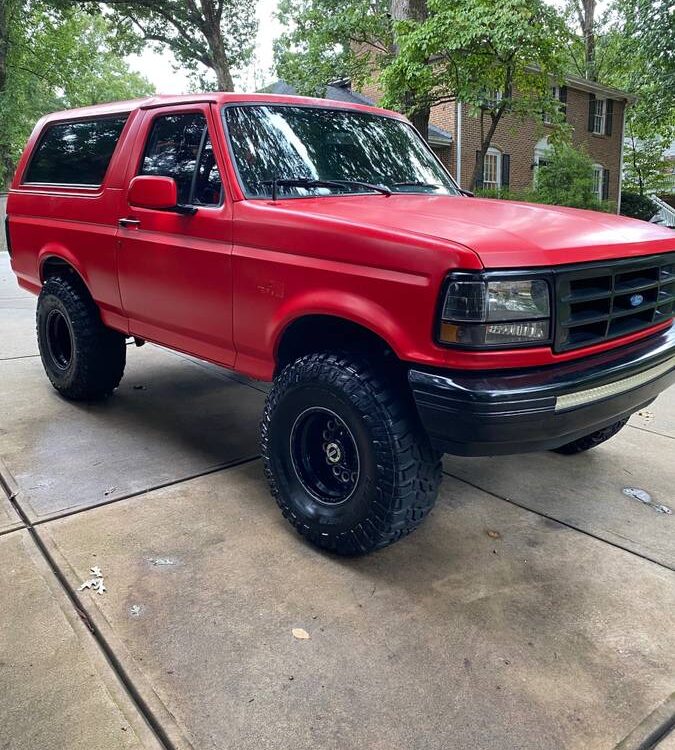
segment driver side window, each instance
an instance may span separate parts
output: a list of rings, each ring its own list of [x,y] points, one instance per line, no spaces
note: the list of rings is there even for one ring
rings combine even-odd
[[[185,205],[218,206],[222,201],[222,182],[216,161],[205,118],[202,113],[187,113],[156,117],[149,135],[139,173],[141,175],[168,176],[176,181],[178,192],[178,202]]]

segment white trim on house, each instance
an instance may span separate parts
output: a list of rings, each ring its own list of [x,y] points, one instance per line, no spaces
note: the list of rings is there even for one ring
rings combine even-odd
[[[458,100],[456,103],[456,174],[455,178],[458,186],[461,188],[462,158],[462,103]]]
[[[606,135],[607,99],[603,98],[596,97],[592,102],[593,106],[592,112],[593,116],[593,134],[600,135]]]
[[[605,168],[601,164],[595,163],[593,166],[593,191],[598,199],[598,200],[603,201],[604,175]]]
[[[623,110],[622,125],[620,143],[620,157],[619,168],[618,183],[617,214],[620,214],[621,210],[622,187],[624,172],[624,145],[625,137],[626,115],[627,106],[625,106]]]
[[[491,146],[488,149],[483,160],[483,180],[482,187],[486,189],[500,190],[502,182],[502,152],[498,149]]]
[[[636,95],[580,77],[573,75],[566,75],[561,81],[552,76],[548,76],[553,83],[564,83],[570,88],[589,93],[593,93],[600,97],[624,101],[628,103],[634,103],[637,99]],[[541,69],[534,65],[531,65],[526,68],[527,72],[540,73]]]

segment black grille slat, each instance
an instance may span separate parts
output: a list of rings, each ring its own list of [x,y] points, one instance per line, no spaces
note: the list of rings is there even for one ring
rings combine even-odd
[[[565,351],[595,344],[642,330],[672,318],[675,305],[675,253],[633,259],[622,259],[606,263],[590,264],[556,272],[556,296],[555,351]]]

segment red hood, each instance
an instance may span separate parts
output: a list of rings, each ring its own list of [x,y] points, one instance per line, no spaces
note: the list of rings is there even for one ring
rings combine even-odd
[[[381,226],[434,237],[463,245],[475,251],[486,268],[545,266],[642,255],[675,250],[675,233],[671,230],[646,222],[605,213],[552,206],[466,197],[415,195],[369,196],[306,198],[283,202],[285,209],[302,211],[374,228]]]

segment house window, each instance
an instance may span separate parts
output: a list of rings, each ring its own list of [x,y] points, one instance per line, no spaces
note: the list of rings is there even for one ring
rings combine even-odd
[[[502,101],[503,97],[503,91],[495,89],[487,92],[484,102],[482,105],[484,108],[491,109],[496,109]]]
[[[536,184],[538,168],[548,163],[551,152],[551,148],[548,142],[548,137],[541,138],[535,146],[534,152],[533,171],[534,172],[533,179],[535,186]]]
[[[606,116],[606,101],[603,99],[597,99],[596,97],[594,104],[593,129],[592,133],[602,135],[606,133],[606,128],[605,124]]]
[[[598,200],[603,200],[604,190],[605,171],[602,165],[596,164],[593,167],[593,191]]]
[[[483,163],[483,187],[486,189],[493,189],[498,190],[501,186],[501,179],[502,163],[501,152],[491,146],[485,155]]]
[[[559,86],[551,86],[551,96],[555,101],[560,102],[561,100],[561,91]],[[553,122],[550,112],[545,112],[543,116],[543,120],[544,124],[552,124]]]

